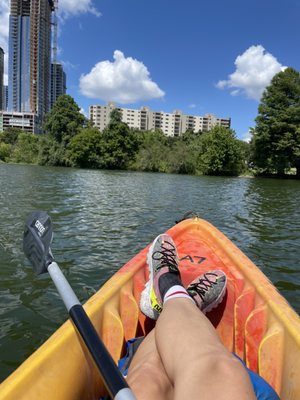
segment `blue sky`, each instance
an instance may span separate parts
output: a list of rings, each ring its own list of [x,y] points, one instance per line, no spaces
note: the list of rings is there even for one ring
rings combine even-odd
[[[80,107],[87,113],[91,104],[103,104],[111,100],[124,107],[139,108],[145,104],[154,110],[170,112],[176,109],[192,115],[202,115],[212,113],[220,117],[232,117],[232,127],[241,139],[246,139],[249,127],[253,126],[261,93],[274,75],[288,65],[300,71],[299,39],[300,35],[300,4],[298,0],[247,0],[216,0],[206,1],[122,0],[59,0],[59,61],[63,62],[67,76],[68,94],[74,97]],[[7,50],[8,20],[8,0],[0,0],[0,46]]]

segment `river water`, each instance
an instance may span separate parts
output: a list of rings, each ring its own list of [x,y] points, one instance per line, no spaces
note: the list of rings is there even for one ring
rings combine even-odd
[[[46,210],[52,217],[54,228],[54,238],[52,249],[56,259],[81,301],[85,301],[118,269],[159,234],[172,226],[187,210],[193,210],[219,228],[259,266],[296,310],[300,314],[300,277],[299,270],[300,242],[300,181],[217,177],[203,177],[116,171],[101,171],[0,164],[0,382],[36,349],[68,317],[48,275],[36,277],[22,252],[22,240],[24,221],[31,211],[39,209]]]

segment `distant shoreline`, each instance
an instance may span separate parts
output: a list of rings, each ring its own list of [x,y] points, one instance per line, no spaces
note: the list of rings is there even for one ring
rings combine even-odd
[[[21,165],[28,165],[41,167],[68,168],[72,168],[82,170],[116,171],[133,172],[156,173],[170,174],[181,175],[193,176],[220,177],[243,178],[247,178],[252,179],[261,178],[283,180],[300,180],[300,178],[295,174],[286,174],[282,176],[279,176],[275,174],[262,174],[246,173],[234,176],[235,175],[228,175],[224,174],[216,175],[192,174],[188,174],[172,172],[152,171],[133,169],[127,168],[129,169],[117,169],[83,168],[79,167],[57,166],[41,165],[33,163],[28,163],[6,162],[0,159],[0,164]]]

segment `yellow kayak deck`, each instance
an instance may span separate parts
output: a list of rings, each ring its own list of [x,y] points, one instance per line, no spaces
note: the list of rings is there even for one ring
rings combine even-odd
[[[218,332],[225,346],[246,361],[247,367],[257,372],[273,386],[282,400],[300,400],[300,318],[261,271],[225,236],[205,220],[194,218],[179,223],[168,231],[176,243],[180,260],[180,268],[183,282],[186,286],[195,278],[204,272],[214,269],[222,269],[228,275],[228,288],[226,297],[220,306],[208,315]],[[105,393],[103,384],[90,356],[71,322],[67,321],[31,356],[0,385],[0,399],[58,400],[97,399]],[[149,332],[155,324],[139,312],[139,302],[140,294],[148,278],[148,268],[146,264],[147,247],[125,265],[85,304],[85,308],[93,323],[116,362],[123,353],[126,340]]]

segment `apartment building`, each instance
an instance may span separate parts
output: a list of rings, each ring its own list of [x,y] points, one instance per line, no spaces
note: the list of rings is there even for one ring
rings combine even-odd
[[[96,127],[101,131],[108,125],[111,111],[116,108],[121,112],[123,122],[127,123],[130,128],[134,128],[142,130],[152,130],[161,129],[166,136],[179,136],[189,130],[194,132],[207,131],[218,125],[230,128],[231,122],[231,118],[218,118],[211,114],[207,114],[204,116],[200,116],[184,115],[181,111],[177,110],[172,113],[160,112],[153,111],[148,107],[142,107],[140,110],[123,108],[116,107],[114,103],[109,103],[106,105],[91,105],[89,111],[89,116],[95,127]]]
[[[54,5],[53,0],[11,0],[10,5],[9,36],[9,67],[8,72],[9,80],[8,107],[9,111],[14,112],[36,113],[42,119],[45,113],[49,111],[50,85],[51,51],[51,16],[54,9]]]

